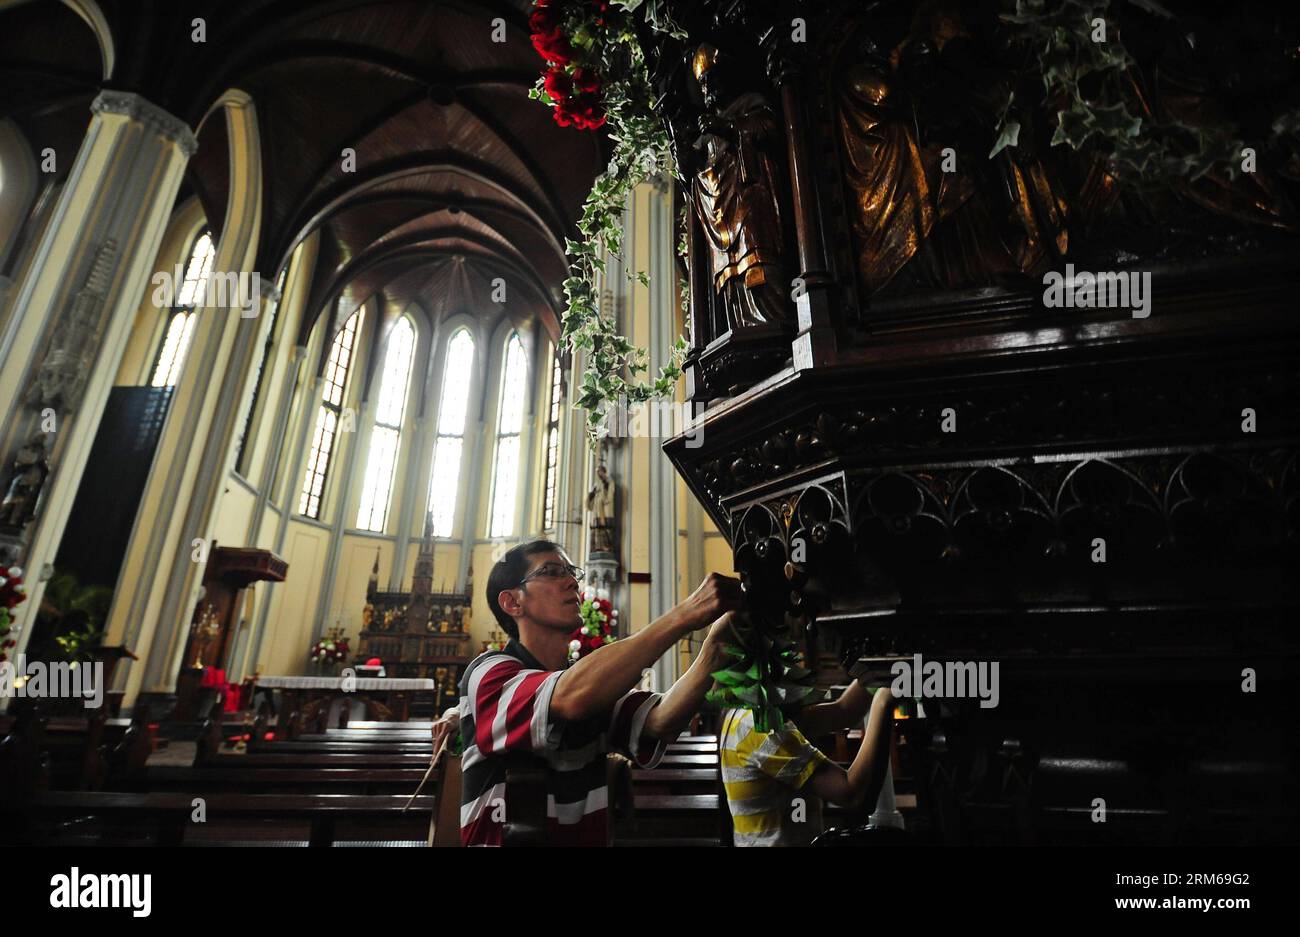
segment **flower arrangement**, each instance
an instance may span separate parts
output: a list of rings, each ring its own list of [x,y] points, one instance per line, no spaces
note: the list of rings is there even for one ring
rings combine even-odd
[[[560,126],[573,126],[585,130],[595,130],[607,123],[602,98],[602,78],[595,68],[576,64],[588,32],[580,30],[573,33],[580,45],[577,49],[569,39],[566,6],[575,7],[589,17],[592,25],[598,28],[608,25],[609,3],[604,0],[595,0],[581,5],[563,4],[555,0],[539,0],[529,19],[533,45],[548,65],[542,79],[542,89],[554,103],[554,119]]]
[[[330,666],[344,663],[350,651],[349,640],[339,628],[334,628],[323,638],[312,645],[309,654],[310,662],[317,665]]]
[[[13,609],[27,599],[26,590],[23,580],[23,571],[19,566],[4,568],[0,567],[0,662],[8,660],[8,651],[18,643],[11,635],[13,628]]]
[[[530,18],[533,45],[547,64],[530,96],[551,105],[556,123],[588,131],[607,126],[614,151],[606,172],[598,176],[584,204],[579,224],[580,239],[566,243],[571,275],[563,282],[568,308],[562,320],[562,340],[588,352],[588,366],[582,377],[577,407],[587,411],[590,440],[595,443],[605,407],[621,399],[633,404],[671,395],[688,345],[679,335],[668,360],[652,383],[635,378],[647,369],[647,352],[619,334],[614,323],[600,314],[596,277],[605,272],[604,255],[621,256],[623,211],[628,194],[639,184],[659,174],[677,175],[666,130],[651,106],[653,95],[647,64],[635,31],[638,19],[656,31],[680,33],[669,17],[662,0],[537,0]],[[628,277],[648,286],[648,275],[628,265]]]
[[[618,613],[606,595],[599,593],[590,595],[583,593],[580,607],[581,625],[573,631],[569,645],[569,659],[572,664],[598,648],[617,641],[614,632],[617,622]]]

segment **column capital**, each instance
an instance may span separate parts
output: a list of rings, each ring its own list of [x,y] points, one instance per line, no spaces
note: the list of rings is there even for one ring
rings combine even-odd
[[[130,92],[103,89],[92,103],[91,109],[94,114],[108,113],[123,115],[138,121],[164,138],[177,144],[187,159],[193,156],[198,147],[197,140],[189,126],[178,118],[137,94]]]

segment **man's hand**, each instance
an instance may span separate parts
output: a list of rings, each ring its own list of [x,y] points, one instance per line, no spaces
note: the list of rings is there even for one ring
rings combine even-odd
[[[726,656],[723,649],[727,644],[740,645],[741,641],[736,628],[741,623],[743,612],[734,612],[728,611],[715,620],[705,636],[701,650],[701,656],[707,655],[711,663],[711,670],[718,669],[724,666]]]
[[[459,710],[453,707],[446,710],[440,718],[432,723],[431,729],[434,755],[432,764],[436,764],[447,747],[451,737],[454,733],[459,731]]]
[[[744,609],[745,599],[740,580],[715,573],[710,573],[690,596],[682,602],[681,608],[690,624],[690,630],[696,630],[707,625],[715,624],[724,613]]]

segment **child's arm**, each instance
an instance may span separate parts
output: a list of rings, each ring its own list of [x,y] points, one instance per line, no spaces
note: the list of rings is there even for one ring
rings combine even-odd
[[[806,738],[815,739],[861,723],[871,707],[872,693],[856,679],[839,698],[831,702],[816,704],[801,710],[796,721]]]
[[[874,802],[878,798],[889,762],[889,743],[892,736],[894,698],[889,688],[885,687],[877,690],[871,698],[869,715],[861,746],[848,771],[833,763],[824,764],[809,780],[806,788],[824,800],[843,806],[857,807],[866,802]]]

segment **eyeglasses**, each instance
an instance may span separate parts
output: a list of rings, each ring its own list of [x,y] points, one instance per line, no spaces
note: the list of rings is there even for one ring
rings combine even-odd
[[[519,582],[520,586],[535,578],[560,579],[571,576],[578,581],[582,581],[585,571],[581,568],[570,564],[550,562],[542,565],[528,574]]]

